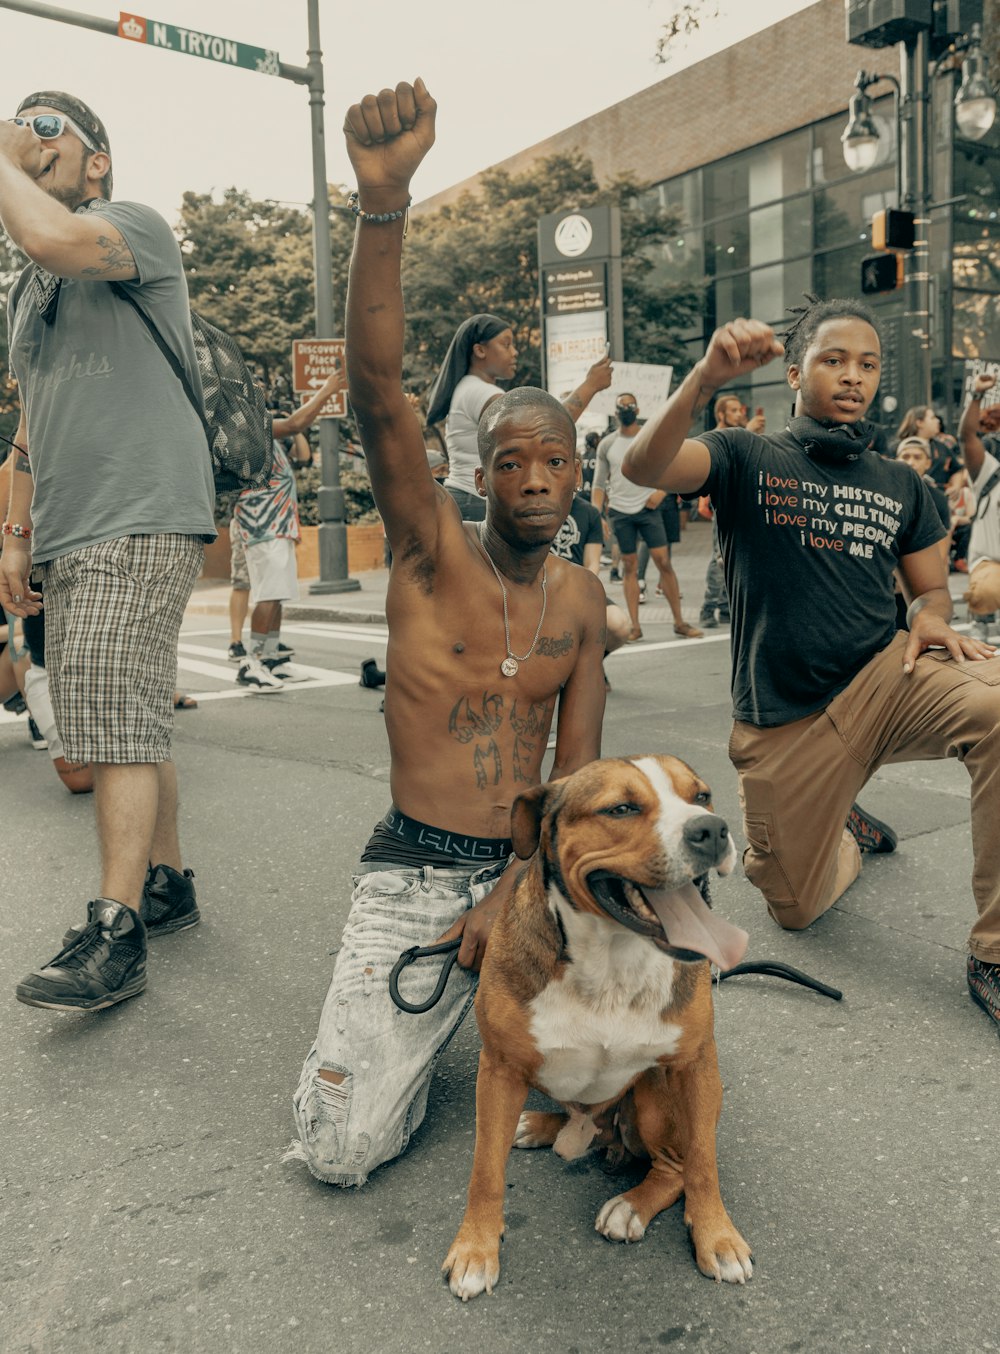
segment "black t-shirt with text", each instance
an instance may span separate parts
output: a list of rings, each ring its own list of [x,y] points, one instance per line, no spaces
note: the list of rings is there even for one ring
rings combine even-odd
[[[710,494],[715,508],[731,605],[734,719],[764,727],[782,725],[823,709],[894,636],[896,615],[892,573],[900,558],[926,548],[946,535],[927,487],[909,466],[866,451],[855,461],[833,464],[808,457],[790,432],[759,436],[744,429],[726,429],[698,435],[711,452],[712,470],[702,492]]]

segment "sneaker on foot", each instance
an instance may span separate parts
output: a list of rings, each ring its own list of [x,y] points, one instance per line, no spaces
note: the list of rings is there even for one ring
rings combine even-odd
[[[896,849],[897,836],[889,826],[871,815],[865,813],[856,802],[852,807],[845,825],[855,838],[862,853],[890,853]]]
[[[385,671],[379,669],[374,658],[370,658],[362,661],[360,668],[360,674],[359,686],[374,689],[385,685],[386,677]]]
[[[282,658],[287,659],[293,657],[296,650],[291,646],[287,645],[279,641],[278,646],[277,644],[278,653]]]
[[[713,610],[709,612],[702,611],[699,616],[698,623],[701,627],[707,628],[717,628],[719,623]]]
[[[33,747],[39,750],[45,750],[49,747],[47,740],[41,732],[30,714],[28,716],[28,725],[29,737]]]
[[[88,925],[40,971],[31,973],[17,986],[15,995],[19,1001],[32,1006],[61,1010],[100,1010],[140,993],[146,987],[146,930],[141,918],[129,908],[113,900],[99,899],[88,903]]]
[[[1000,1027],[1000,965],[979,960],[976,956],[969,954],[967,961],[967,980],[970,994],[996,1024]]]
[[[261,660],[262,665],[273,676],[285,682],[300,682],[309,680],[309,674],[296,667],[284,656],[265,658]]]
[[[229,645],[228,654],[228,661],[235,663],[239,663],[246,659],[247,655],[246,650],[242,642],[235,642]]]
[[[148,865],[139,912],[148,937],[169,933],[195,926],[201,920],[193,882],[194,874],[189,868],[179,872],[163,864],[156,866]],[[82,933],[84,927],[71,927],[64,936],[63,945],[70,946]]]
[[[720,624],[731,624],[731,615],[729,609],[719,609],[718,618]]]
[[[258,694],[270,694],[284,690],[284,684],[281,679],[275,676],[256,658],[250,658],[242,663],[235,679],[237,683]]]
[[[674,625],[673,630],[676,635],[687,638],[696,638],[703,637],[703,632],[696,627],[685,621],[682,621]]]

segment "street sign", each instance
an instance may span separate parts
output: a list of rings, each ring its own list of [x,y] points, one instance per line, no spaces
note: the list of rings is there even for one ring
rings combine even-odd
[[[293,340],[293,388],[296,394],[305,397],[302,402],[316,394],[333,370],[344,370],[345,344],[342,338]],[[346,391],[341,391],[329,398],[318,417],[345,417],[347,410]]]
[[[117,36],[136,42],[199,57],[265,74],[280,75],[280,59],[277,51],[265,49],[225,38],[120,11]]]
[[[568,315],[584,311],[603,311],[607,306],[607,264],[602,262],[561,269],[552,267],[544,269],[542,276],[544,301],[544,313],[548,316]]]

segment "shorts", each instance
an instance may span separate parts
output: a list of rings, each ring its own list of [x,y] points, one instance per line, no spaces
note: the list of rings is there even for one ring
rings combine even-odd
[[[230,520],[229,528],[231,552],[231,586],[234,590],[249,591],[250,587],[250,580],[246,561],[245,546],[236,521],[235,517]]]
[[[679,543],[681,536],[681,519],[677,496],[669,493],[658,509],[662,518],[668,545]]]
[[[963,597],[968,604],[970,612],[974,615],[988,615],[1000,609],[1000,562],[988,559],[980,559],[973,567],[969,575],[969,586]]]
[[[622,555],[634,555],[637,550],[637,538],[641,538],[651,550],[667,545],[667,536],[660,508],[644,509],[638,513],[628,514],[611,509],[609,513],[609,518]]]
[[[245,553],[251,588],[251,603],[256,604],[261,602],[297,600],[298,596],[298,584],[294,542],[286,537],[246,545]]]
[[[178,637],[183,614],[203,562],[204,547],[200,537],[176,533],[120,537],[75,550],[38,566],[43,578],[46,611],[45,655],[53,712],[67,761],[122,764],[170,761]]]

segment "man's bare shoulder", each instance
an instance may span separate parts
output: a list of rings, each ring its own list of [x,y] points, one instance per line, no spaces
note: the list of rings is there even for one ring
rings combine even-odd
[[[547,561],[550,582],[557,585],[582,606],[598,606],[603,609],[605,605],[605,590],[598,577],[591,570],[552,554]]]

